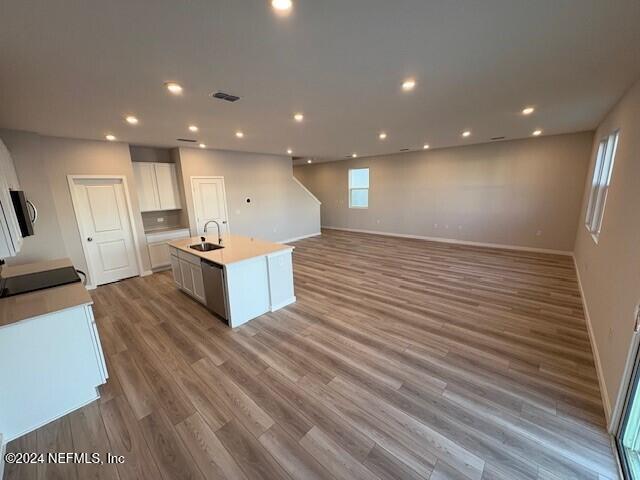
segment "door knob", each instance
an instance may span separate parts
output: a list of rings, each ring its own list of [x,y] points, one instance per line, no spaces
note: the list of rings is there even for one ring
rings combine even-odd
[[[88,237],[87,240],[88,242],[92,242],[93,240],[93,238],[92,237]]]

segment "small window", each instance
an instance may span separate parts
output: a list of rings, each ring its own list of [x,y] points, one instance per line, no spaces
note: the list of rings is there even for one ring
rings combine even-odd
[[[349,169],[349,208],[368,208],[369,186],[369,168],[363,168],[359,169]]]
[[[596,162],[593,174],[592,185],[586,215],[585,224],[588,230],[592,235],[595,241],[597,242],[602,226],[605,205],[613,167],[618,141],[619,132],[617,131],[604,138],[600,143],[597,152]]]

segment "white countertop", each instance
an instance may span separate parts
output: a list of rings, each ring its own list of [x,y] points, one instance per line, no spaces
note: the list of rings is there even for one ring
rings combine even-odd
[[[153,234],[169,232],[176,231],[189,230],[189,226],[171,226],[167,227],[163,226],[164,227],[158,227],[150,228],[145,230],[145,234]]]
[[[84,286],[80,282],[71,284],[60,286],[0,299],[0,327],[8,325],[27,319],[82,305],[94,303]],[[59,260],[47,261],[15,266],[4,266],[0,274],[6,278],[65,267],[74,266],[69,259],[57,259]]]
[[[295,247],[288,245],[275,243],[248,237],[233,235],[223,235],[223,244],[224,248],[206,252],[202,252],[189,248],[191,245],[201,243],[201,236],[167,242],[170,246],[217,264],[223,266],[252,258],[264,256],[281,251],[292,251]],[[216,235],[205,235],[206,242],[217,244],[218,240]]]

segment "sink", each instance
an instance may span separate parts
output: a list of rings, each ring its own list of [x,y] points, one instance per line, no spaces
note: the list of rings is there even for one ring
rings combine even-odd
[[[190,248],[201,252],[206,252],[224,248],[224,246],[207,242],[202,242],[204,243],[195,244],[190,246]]]

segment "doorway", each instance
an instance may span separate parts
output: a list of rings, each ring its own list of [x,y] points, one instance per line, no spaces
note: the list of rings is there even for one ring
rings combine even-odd
[[[228,234],[229,230],[226,197],[224,182],[224,177],[214,176],[203,177],[201,176],[192,176],[191,181],[197,235],[204,235],[204,227],[207,222],[214,220],[220,224],[221,234]]]
[[[135,240],[129,196],[125,177],[81,176],[70,175],[68,178],[73,205],[80,234],[82,247],[88,268],[89,286],[93,287],[139,275],[141,271],[139,254]]]

